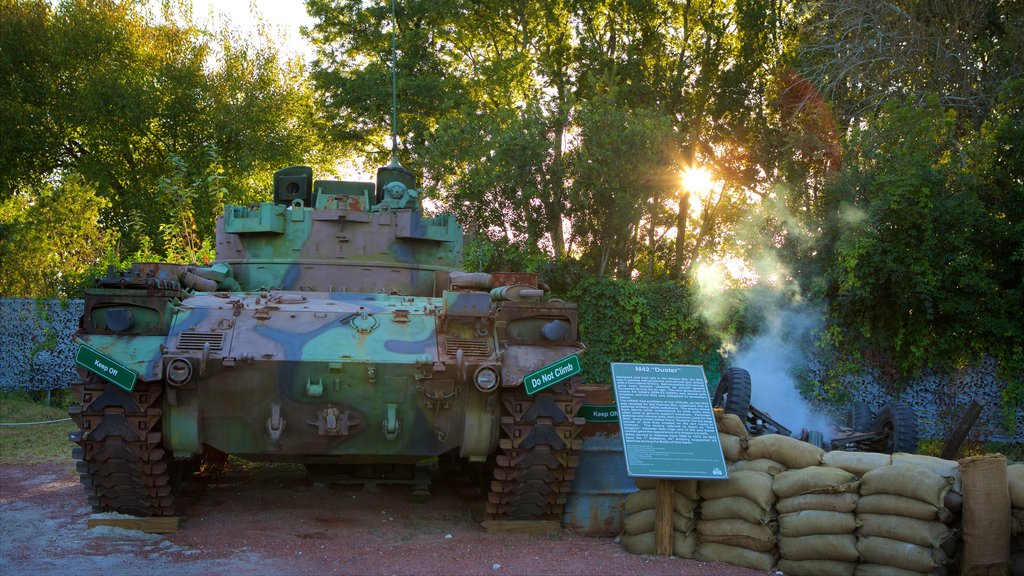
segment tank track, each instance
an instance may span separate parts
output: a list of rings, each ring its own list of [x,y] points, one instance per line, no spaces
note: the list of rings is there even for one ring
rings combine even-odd
[[[583,402],[583,395],[575,390],[575,386],[566,381],[529,397],[521,386],[502,395],[501,436],[484,516],[486,520],[552,520],[561,521],[564,505],[571,488],[579,458],[577,452],[583,443],[577,438],[583,420],[577,421],[575,416]]]
[[[131,393],[89,374],[85,380],[72,384],[71,388],[80,405],[70,407],[68,413],[81,430],[70,432],[70,440],[78,445],[72,452],[88,502],[95,512],[113,511],[138,516],[166,516],[176,514],[174,460],[162,447],[161,402],[162,386],[158,383],[137,382]]]

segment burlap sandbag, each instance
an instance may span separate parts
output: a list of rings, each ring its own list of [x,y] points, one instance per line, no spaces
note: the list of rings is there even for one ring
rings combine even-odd
[[[941,568],[937,568],[931,571],[925,573],[879,564],[865,563],[861,562],[855,569],[854,576],[940,576],[946,572]]]
[[[733,435],[745,440],[749,437],[749,432],[738,415],[733,414],[721,413],[716,413],[715,416],[717,430],[722,433]]]
[[[1024,509],[1024,464],[1015,464],[1007,467],[1007,474],[1011,504],[1013,508]]]
[[[943,477],[928,469],[911,464],[896,466],[892,465],[875,469],[865,473],[861,480],[861,488],[860,493],[862,497],[877,494],[890,494],[903,496],[931,504],[937,508],[943,506],[944,496],[950,488],[951,480]]]
[[[1010,500],[1005,457],[999,454],[971,457],[960,461],[963,486],[962,530],[964,542],[962,572],[965,576],[1008,575],[1010,550]]]
[[[858,485],[857,477],[853,474],[838,468],[818,466],[808,468],[786,471],[775,476],[773,482],[773,491],[778,498],[782,499],[804,494],[827,493],[856,492]]]
[[[696,532],[685,533],[673,532],[673,555],[682,558],[692,559],[694,555],[699,542]]]
[[[715,543],[741,547],[760,552],[766,552],[772,550],[776,543],[776,536],[774,531],[768,526],[746,522],[741,520],[702,520],[697,523],[697,531],[701,543]]]
[[[783,464],[788,468],[795,469],[810,467],[819,465],[824,451],[820,448],[794,438],[777,434],[770,434],[751,438],[748,442],[746,454],[749,459],[767,458]]]
[[[656,554],[656,534],[653,530],[645,533],[632,535],[633,534],[627,534],[622,537],[622,543],[624,548],[632,554]]]
[[[913,464],[931,470],[941,476],[952,480],[951,490],[959,493],[962,492],[961,481],[961,475],[959,470],[957,461],[947,460],[933,456],[903,453],[896,453],[892,455],[892,465],[898,465]]]
[[[1024,509],[1019,509],[1015,508],[1011,510],[1011,535],[1016,536],[1024,534]],[[1020,547],[1024,548],[1024,546]]]
[[[729,497],[702,501],[700,508],[701,519],[708,520],[736,519],[758,524],[768,524],[774,517],[770,509],[766,510],[753,501],[740,497]]]
[[[786,576],[853,576],[857,565],[857,562],[847,562],[831,560],[792,560],[781,558],[778,562],[778,567]]]
[[[698,488],[697,490],[698,481],[694,480],[671,480],[674,491],[690,499],[695,501],[699,499]],[[658,485],[659,479],[655,478],[633,478],[638,489],[645,490],[655,490]]]
[[[780,515],[807,510],[819,510],[837,512],[853,512],[857,507],[860,496],[855,493],[842,493],[838,494],[810,494],[781,499],[776,502],[776,509]]]
[[[685,517],[691,518],[695,518],[695,509],[698,503],[698,500],[692,500],[678,493],[673,493],[673,508],[676,513]]]
[[[859,560],[856,546],[857,538],[852,534],[828,534],[826,535],[814,535],[798,537],[790,537],[782,536],[778,538],[780,557],[792,560],[805,560],[822,559],[855,562]]]
[[[646,509],[626,516],[623,522],[623,527],[626,533],[632,535],[637,535],[654,530],[656,522],[656,510],[650,509]],[[675,513],[672,514],[673,530],[683,533],[687,533],[692,531],[694,526],[695,520]]]
[[[855,515],[850,512],[835,512],[815,510],[806,510],[798,512],[780,515],[778,519],[780,536],[795,537],[825,534],[852,534],[857,526]]]
[[[941,549],[933,547],[927,547],[882,537],[862,537],[857,540],[857,550],[865,562],[927,573],[946,563],[947,559]]]
[[[744,458],[743,442],[740,437],[734,435],[723,433],[719,433],[720,442],[724,458],[730,462],[741,460]]]
[[[752,500],[764,509],[769,509],[775,499],[772,489],[772,476],[765,473],[753,471],[740,471],[731,475],[728,480],[708,480],[700,482],[700,494],[703,499],[711,499],[738,496]]]
[[[887,514],[896,515],[924,520],[937,520],[948,524],[952,519],[952,514],[944,507],[937,507],[931,504],[903,496],[888,494],[876,494],[868,496],[861,496],[857,504],[856,513],[861,514]]]
[[[694,557],[698,560],[704,562],[722,562],[765,572],[770,570],[776,565],[776,555],[770,552],[758,552],[739,547],[713,543],[701,543],[698,547]]]
[[[928,547],[938,546],[954,535],[949,527],[941,522],[934,520],[929,521],[888,514],[857,514],[857,520],[860,525],[857,534],[862,537],[871,536],[883,537]]]
[[[880,467],[890,465],[892,461],[891,455],[887,454],[862,452],[849,452],[836,450],[825,453],[822,457],[822,464],[826,466],[838,468],[848,471],[858,476],[862,476],[867,472]]]
[[[657,491],[654,489],[646,489],[631,493],[625,498],[624,505],[624,511],[626,515],[634,514],[642,510],[652,510],[656,507],[657,497]]]
[[[787,470],[785,466],[772,460],[763,458],[754,460],[742,460],[732,463],[727,467],[730,473],[743,470],[752,470],[767,473],[773,476]]]

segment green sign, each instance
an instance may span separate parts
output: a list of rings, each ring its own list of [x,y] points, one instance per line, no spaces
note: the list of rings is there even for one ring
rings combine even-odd
[[[574,354],[524,376],[523,380],[526,393],[530,395],[549,387],[581,372],[581,367],[578,355]]]
[[[635,477],[674,478],[724,478],[728,477],[704,372],[701,366],[612,363],[611,369],[628,474]]]
[[[589,423],[611,423],[619,421],[618,408],[616,404],[607,405],[583,404],[575,416],[584,418]]]
[[[75,359],[76,363],[129,392],[133,391],[137,376],[133,371],[95,350],[83,345],[78,350]]]

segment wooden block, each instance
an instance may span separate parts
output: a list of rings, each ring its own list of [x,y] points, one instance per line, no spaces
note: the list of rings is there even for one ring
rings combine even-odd
[[[673,528],[672,519],[674,502],[673,498],[674,490],[672,480],[664,479],[659,479],[657,487],[656,513],[655,526],[656,547],[655,554],[667,556],[672,556],[673,534]]]
[[[557,532],[561,527],[559,521],[538,521],[527,520],[523,521],[485,521],[480,524],[488,533],[528,533],[533,534]]]
[[[101,526],[108,526],[131,530],[137,530],[148,533],[163,534],[172,534],[177,532],[180,527],[181,517],[137,517],[135,518],[89,518],[87,521],[87,528],[89,529]]]

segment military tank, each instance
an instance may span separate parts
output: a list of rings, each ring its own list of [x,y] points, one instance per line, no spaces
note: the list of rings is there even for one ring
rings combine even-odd
[[[394,161],[378,170],[375,182],[315,180],[311,167],[289,167],[274,173],[272,201],[249,205],[227,205],[216,226],[216,261],[203,267],[140,262],[123,271],[110,270],[88,291],[77,337],[80,381],[71,387],[80,402],[68,410],[79,429],[70,437],[88,501],[95,510],[146,516],[180,514],[182,483],[201,462],[233,455],[247,460],[300,463],[315,471],[341,470],[351,478],[409,480],[422,492],[416,466],[437,456],[488,469],[486,519],[559,519],[577,462],[580,395],[577,384],[579,343],[576,305],[547,297],[545,285],[531,273],[468,273],[460,270],[464,230],[451,214],[423,215],[414,176]],[[528,391],[523,381],[527,375],[535,382]]]

